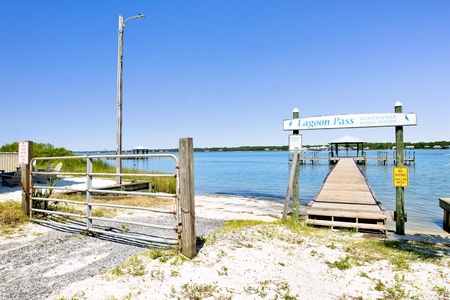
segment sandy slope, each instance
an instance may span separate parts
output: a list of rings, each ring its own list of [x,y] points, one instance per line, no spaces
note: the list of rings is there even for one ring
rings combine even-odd
[[[346,256],[346,245],[349,240],[363,238],[359,233],[351,235],[337,231],[329,231],[320,237],[296,235],[282,226],[269,227],[261,226],[242,230],[236,233],[215,235],[215,243],[203,247],[195,259],[179,264],[172,260],[163,263],[140,255],[141,263],[145,268],[143,276],[135,276],[128,274],[116,276],[109,272],[73,284],[51,296],[49,299],[70,298],[76,296],[86,299],[136,299],[330,299],[408,299],[448,299],[450,292],[450,266],[449,251],[443,253],[443,257],[438,265],[431,263],[414,263],[408,271],[397,271],[387,260],[381,260],[348,269],[343,271],[329,266],[326,262],[335,262]]]

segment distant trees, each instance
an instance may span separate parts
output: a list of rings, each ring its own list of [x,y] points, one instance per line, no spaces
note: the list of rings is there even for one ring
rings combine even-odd
[[[194,148],[194,152],[220,152],[243,151],[288,151],[288,145],[284,146],[251,146],[229,147],[220,147],[198,148]],[[415,143],[409,142],[405,142],[403,146],[414,146],[414,149],[423,149],[432,148],[435,146],[440,146],[444,149],[447,149],[450,145],[450,141],[438,141],[434,142],[421,142]],[[372,150],[381,150],[392,149],[396,144],[392,142],[367,142],[369,143],[364,143],[364,147],[367,147]],[[304,148],[319,147],[323,145],[303,145]],[[178,149],[170,149],[175,153]]]
[[[33,143],[33,158],[44,157],[55,157],[72,156],[76,156],[71,151],[61,147],[54,147],[54,145],[47,143]],[[85,160],[81,159],[55,160],[51,160],[55,165],[59,162],[63,162],[63,171],[67,170],[76,171],[85,171],[86,165]],[[10,144],[6,144],[0,147],[0,152],[18,152],[18,141]],[[93,161],[94,169],[102,170],[108,167],[104,161],[98,159]],[[42,168],[46,166],[50,161],[44,160],[40,160],[37,162],[37,166]]]
[[[282,146],[250,146],[228,147],[218,147],[194,148],[194,152],[221,152],[244,151],[288,151],[288,145]],[[33,157],[46,157],[67,156],[71,156],[75,155],[71,151],[64,148],[58,148],[48,143],[33,143]],[[434,142],[416,142],[418,143],[405,142],[403,146],[414,146],[414,149],[423,149],[432,148],[439,145],[443,149],[447,149],[450,145],[450,141],[436,141]],[[372,150],[381,150],[392,149],[396,144],[392,142],[370,142],[364,143],[364,147],[367,147]],[[18,152],[18,143],[16,142],[10,144],[6,144],[0,147],[0,152]],[[179,149],[154,149],[156,150],[168,152],[177,152]],[[304,145],[303,148],[319,147],[323,145]]]
[[[55,148],[52,144],[46,143],[33,143],[33,157],[48,157],[69,156],[73,156],[74,154],[70,151],[64,148]],[[15,142],[10,144],[6,144],[0,147],[0,152],[18,152],[18,142]]]
[[[438,141],[434,142],[419,142],[415,143],[407,142],[404,143],[404,146],[414,146],[414,149],[423,149],[432,148],[435,146],[440,146],[444,149],[448,148],[450,145],[450,141]],[[391,148],[395,146],[395,143],[364,143],[364,147],[369,147],[370,149],[374,150],[393,149]]]
[[[195,153],[196,152],[222,152],[243,151],[286,151],[288,150],[288,146],[241,146],[237,147],[220,147],[198,148],[194,148]]]

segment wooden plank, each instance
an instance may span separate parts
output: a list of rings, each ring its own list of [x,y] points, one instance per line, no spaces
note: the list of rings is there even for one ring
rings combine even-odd
[[[371,214],[377,213],[382,214],[386,214],[389,212],[370,209],[371,207],[365,208],[367,207],[363,206],[351,207],[355,209],[349,209],[348,206],[343,206],[343,208],[341,209],[333,207],[329,207],[317,208],[319,207],[309,208],[306,210],[309,212],[315,212],[316,210],[323,211],[327,211],[331,212],[336,211],[346,211],[364,213],[373,213]]]
[[[378,230],[383,231],[387,231],[387,226],[383,224],[374,224],[362,223],[342,222],[319,220],[309,219],[305,221],[308,224],[321,226],[336,227],[356,228],[363,229]]]
[[[332,209],[349,210],[363,210],[380,211],[379,207],[378,206],[374,204],[370,205],[359,205],[355,204],[351,205],[347,203],[341,203],[319,202],[321,203],[316,202],[310,207],[313,208],[328,208]]]
[[[342,217],[349,218],[368,219],[381,220],[385,220],[387,219],[386,215],[380,212],[381,213],[370,213],[366,212],[350,211],[340,211],[318,210],[309,210],[308,213],[309,216],[325,216]]]
[[[371,203],[375,203],[371,193],[361,193],[357,191],[353,192],[329,191],[323,191],[316,201],[330,202],[334,202],[357,203],[365,203],[369,204]]]

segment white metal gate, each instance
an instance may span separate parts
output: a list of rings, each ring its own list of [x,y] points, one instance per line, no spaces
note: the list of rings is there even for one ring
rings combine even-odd
[[[56,172],[50,168],[46,170],[31,170],[30,175],[30,217],[33,221],[59,227],[65,227],[114,236],[121,238],[145,241],[160,244],[175,244],[180,246],[180,236],[181,230],[179,190],[179,166],[177,157],[170,154],[142,154],[137,155],[106,155],[62,157],[49,157],[35,158],[31,160],[31,165],[35,165],[39,161],[45,161],[45,164],[60,162],[70,165],[72,160],[83,160],[86,165],[86,172]],[[173,173],[146,173],[140,172],[115,174],[117,173],[104,173],[94,170],[94,160],[101,159],[116,159],[117,157],[124,160],[131,159],[167,159],[173,162]],[[99,195],[110,197],[140,196],[146,199],[161,199],[171,203],[171,208],[157,208],[140,205],[131,205],[111,204],[106,201],[97,201]],[[143,220],[132,220],[126,217],[108,217],[96,215],[94,211],[100,208],[116,209],[121,212],[132,211],[139,214]],[[155,192],[151,181],[155,178],[175,178],[176,193]],[[125,180],[121,185],[113,183],[107,186],[98,186],[99,179],[114,181],[117,175]],[[169,221],[165,220],[154,223],[145,220],[155,215],[168,217]],[[69,195],[76,193],[86,195],[81,199],[72,200]],[[137,188],[141,185],[147,186],[145,190],[133,191],[126,190],[131,187]],[[35,208],[37,203],[41,204],[40,208]],[[170,233],[161,234],[162,231]],[[82,213],[76,208],[81,208]]]

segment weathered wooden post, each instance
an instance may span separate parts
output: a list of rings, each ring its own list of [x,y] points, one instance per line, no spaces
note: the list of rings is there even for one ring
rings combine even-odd
[[[18,162],[20,166],[21,170],[22,199],[22,210],[25,215],[30,216],[30,212],[31,206],[30,208],[31,186],[31,174],[30,176],[31,167],[30,162],[32,158],[33,152],[33,141],[23,141],[19,143],[19,153]]]
[[[396,233],[400,235],[405,235],[405,223],[404,200],[404,186],[397,186],[396,189]],[[396,138],[396,167],[404,167],[404,156],[403,133],[403,126],[395,126]],[[402,102],[395,102],[395,113],[402,113]]]
[[[292,191],[295,175],[296,168],[298,155],[298,147],[295,147],[292,162],[289,179],[288,184],[285,201],[283,210],[282,219],[282,223],[286,222],[287,213],[289,205],[290,196]]]
[[[292,201],[293,207],[292,216],[294,221],[298,221],[299,219],[299,169],[300,161],[297,156],[295,160],[295,170],[293,186],[293,190]],[[293,119],[298,119],[299,117],[299,111],[296,107],[293,111]],[[293,130],[293,135],[299,135],[299,130]],[[294,158],[292,161],[293,165],[294,163]],[[293,154],[296,155],[300,155],[298,154]]]
[[[181,237],[181,250],[182,254],[189,258],[193,258],[196,254],[196,242],[195,219],[195,202],[194,179],[194,163],[193,138],[179,138],[179,179],[180,189],[179,191],[182,228]]]

